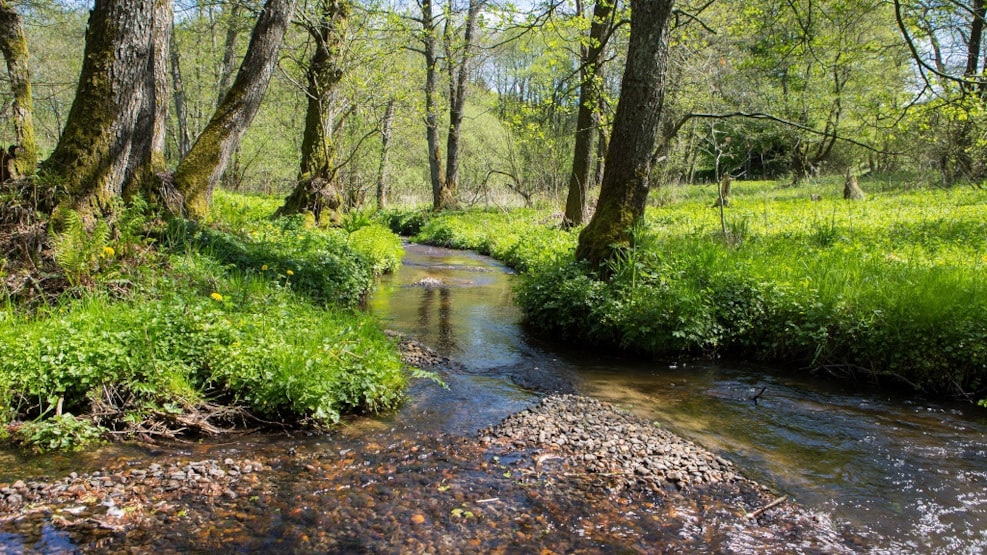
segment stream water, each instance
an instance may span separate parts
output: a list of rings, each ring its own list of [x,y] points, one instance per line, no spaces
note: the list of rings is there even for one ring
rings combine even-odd
[[[31,458],[15,452],[0,452],[0,483],[33,476],[53,476],[170,457],[194,458],[236,456],[264,457],[274,469],[270,493],[232,501],[221,515],[215,507],[202,510],[199,526],[161,538],[131,537],[127,544],[162,552],[200,550],[209,544],[240,551],[300,552],[317,530],[339,526],[325,516],[345,504],[383,508],[403,502],[389,497],[398,490],[416,487],[414,471],[398,476],[403,465],[420,432],[467,435],[533,403],[545,392],[572,391],[615,403],[674,431],[733,461],[744,474],[829,516],[839,525],[854,529],[871,553],[982,553],[987,551],[987,411],[970,406],[927,402],[853,384],[829,382],[778,369],[736,364],[628,360],[554,344],[524,332],[511,296],[513,277],[507,268],[476,254],[408,244],[403,268],[382,280],[368,305],[387,327],[416,338],[464,366],[444,376],[448,390],[423,381],[412,386],[407,405],[393,415],[350,420],[331,437],[256,436],[231,443],[153,446],[116,446],[84,455]],[[36,531],[11,533],[0,527],[0,553],[18,553],[18,546],[34,546],[34,552],[62,552],[73,549],[69,537],[40,522]],[[356,498],[361,488],[325,490],[330,479],[344,478],[388,488]],[[355,522],[352,537],[368,536],[387,525]],[[319,453],[303,464],[285,454],[334,452],[331,462]],[[426,442],[419,457],[427,465],[431,447]],[[482,473],[471,471],[476,487],[484,487]],[[366,460],[351,460],[357,449]],[[388,477],[371,473],[378,466]]]

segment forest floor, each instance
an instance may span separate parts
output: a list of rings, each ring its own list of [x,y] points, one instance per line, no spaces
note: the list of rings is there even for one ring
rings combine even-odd
[[[610,405],[574,395],[555,395],[473,436],[428,433],[401,435],[385,430],[356,441],[329,437],[287,448],[253,450],[222,458],[197,458],[184,449],[148,460],[120,460],[98,470],[52,479],[26,479],[0,485],[0,553],[120,552],[125,553],[263,552],[284,553],[670,553],[701,552],[760,553],[834,553],[858,551],[863,542],[850,530],[838,530],[825,518],[743,477],[741,470],[692,443]],[[401,342],[407,361],[449,373],[458,365],[411,341]]]

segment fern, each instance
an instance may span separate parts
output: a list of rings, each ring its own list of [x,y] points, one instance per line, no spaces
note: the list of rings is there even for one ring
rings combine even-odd
[[[110,237],[110,228],[106,221],[98,220],[94,226],[92,232],[87,232],[82,217],[77,211],[70,209],[60,210],[57,219],[61,222],[62,232],[54,234],[55,261],[63,271],[71,286],[77,286],[89,280],[98,268],[100,255],[102,255]]]

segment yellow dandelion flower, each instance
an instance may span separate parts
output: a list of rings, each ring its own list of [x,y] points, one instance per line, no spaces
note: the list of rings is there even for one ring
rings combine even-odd
[[[267,271],[269,268],[270,267],[266,264],[263,264],[261,267],[262,272],[263,271]]]
[[[220,302],[224,300],[224,299],[223,295],[217,292],[214,292],[209,296],[213,299]]]
[[[290,276],[294,275],[294,272],[292,270],[288,269],[286,272],[287,275]]]
[[[114,256],[115,252],[113,248],[109,246],[105,246],[102,250],[102,256],[105,258],[109,258]]]

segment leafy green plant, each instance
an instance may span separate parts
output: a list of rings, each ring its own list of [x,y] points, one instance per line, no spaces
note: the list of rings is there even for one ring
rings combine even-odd
[[[110,237],[110,226],[104,219],[97,219],[91,231],[87,231],[84,221],[78,212],[72,209],[62,208],[52,219],[52,224],[62,228],[59,232],[52,232],[55,252],[55,260],[72,286],[77,286],[90,281],[99,268],[101,259],[111,258],[115,252],[108,245]]]
[[[18,442],[40,452],[66,450],[80,450],[92,444],[100,441],[104,430],[85,419],[77,418],[68,412],[45,420],[26,422],[17,427],[14,432],[14,436]]]
[[[401,240],[388,229],[379,224],[369,224],[349,233],[348,241],[351,247],[370,261],[372,272],[376,275],[394,271],[400,266],[404,253]]]
[[[371,212],[364,210],[352,210],[344,215],[340,224],[343,230],[350,234],[351,234],[373,223]]]

